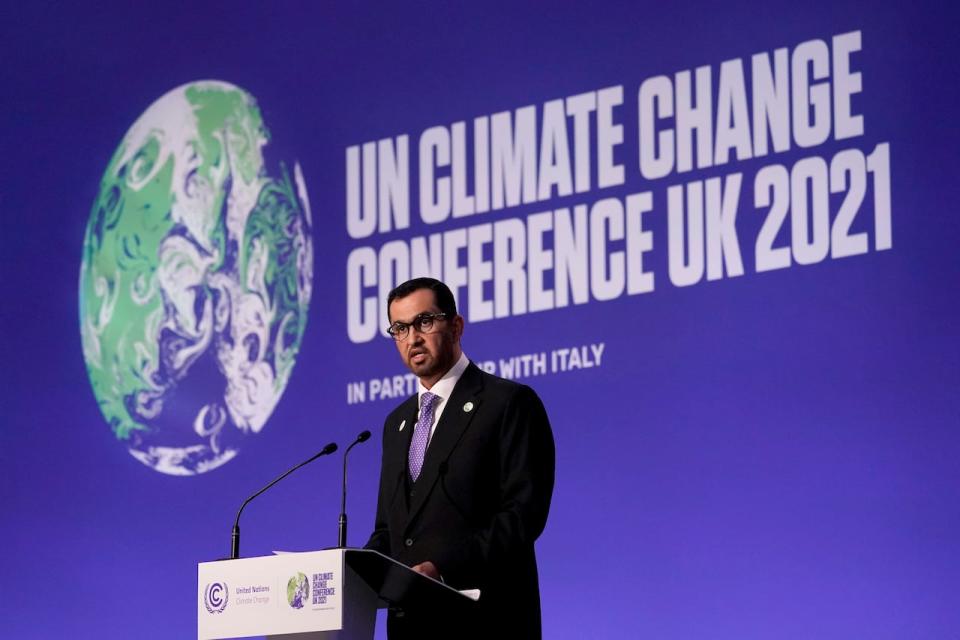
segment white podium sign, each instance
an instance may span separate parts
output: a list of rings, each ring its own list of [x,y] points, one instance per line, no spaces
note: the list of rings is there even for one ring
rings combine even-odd
[[[344,616],[344,584],[349,581],[352,601],[359,597],[367,602],[364,609],[375,615],[377,596],[345,566],[343,550],[321,551],[201,563],[198,567],[198,640],[205,640],[259,636],[277,636],[308,633],[317,638],[350,637],[352,633],[329,633],[357,626],[357,621]],[[361,622],[362,634],[372,638],[374,619]],[[350,608],[356,608],[351,601]]]

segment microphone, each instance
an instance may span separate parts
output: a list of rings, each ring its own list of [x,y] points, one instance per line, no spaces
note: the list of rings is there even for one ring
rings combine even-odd
[[[338,537],[338,548],[346,548],[347,534],[347,521],[346,508],[347,486],[347,457],[351,449],[356,445],[366,441],[370,438],[371,434],[370,430],[363,430],[357,437],[347,448],[344,453],[343,460],[343,470],[342,493],[341,512],[339,516]]]
[[[240,538],[239,521],[242,512],[249,502],[260,495],[298,469],[321,457],[335,452],[338,447],[336,443],[332,442],[326,445],[321,451],[282,474],[245,500],[238,511],[231,535],[231,552],[230,559],[238,559]]]

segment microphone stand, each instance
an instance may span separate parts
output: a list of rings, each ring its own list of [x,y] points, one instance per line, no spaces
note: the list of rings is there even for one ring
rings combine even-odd
[[[305,461],[293,467],[272,481],[245,500],[238,511],[232,530],[231,537],[231,552],[230,559],[239,559],[239,555],[240,535],[239,522],[242,511],[252,500],[260,495],[298,469],[321,457],[332,453],[336,451],[337,447],[336,443],[331,442],[324,447],[321,451]]]
[[[369,439],[371,435],[370,431],[366,430],[359,434],[355,441],[348,446],[344,453],[343,460],[343,469],[342,492],[341,511],[339,516],[338,531],[338,548],[342,549],[346,548],[347,534],[347,521],[346,508],[347,486],[347,457],[351,449],[356,445]]]

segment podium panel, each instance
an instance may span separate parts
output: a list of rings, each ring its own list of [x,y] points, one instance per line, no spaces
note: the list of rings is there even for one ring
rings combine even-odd
[[[359,637],[372,638],[377,602],[377,595],[344,564],[344,550],[320,551],[202,563],[198,564],[198,640],[207,640],[261,636],[309,638],[344,638]],[[345,583],[349,583],[349,606],[345,607]]]
[[[211,640],[264,636],[286,640],[368,640],[373,638],[377,607],[398,606],[411,609],[437,607],[455,611],[475,606],[479,591],[460,592],[375,551],[362,549],[332,549],[320,551],[199,563],[198,568],[198,640]]]

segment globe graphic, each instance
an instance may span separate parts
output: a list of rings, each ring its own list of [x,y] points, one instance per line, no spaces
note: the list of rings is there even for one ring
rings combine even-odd
[[[306,575],[302,573],[298,573],[289,579],[287,585],[287,599],[290,606],[296,609],[301,609],[304,605],[308,603],[310,592],[310,586],[309,581]]]
[[[244,90],[222,81],[202,81],[179,86],[155,101],[129,129],[107,165],[86,227],[79,286],[79,307],[83,353],[96,401],[115,437],[137,460],[165,474],[192,475],[215,469],[235,457],[246,440],[263,429],[289,381],[306,325],[312,282],[311,213],[300,165],[294,164],[292,173],[281,163],[269,174],[263,154],[269,137],[254,98]]]

